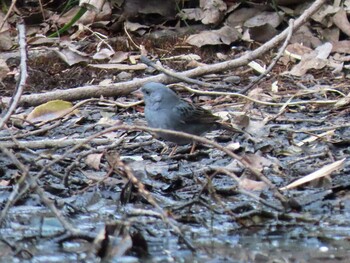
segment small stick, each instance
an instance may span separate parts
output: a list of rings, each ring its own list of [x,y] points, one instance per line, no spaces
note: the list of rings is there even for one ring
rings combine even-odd
[[[22,20],[17,24],[18,36],[18,40],[20,51],[20,78],[18,83],[14,94],[9,103],[9,105],[8,110],[0,120],[0,130],[2,129],[4,125],[8,120],[17,107],[20,101],[21,96],[25,87],[28,75],[27,68],[27,56],[26,43],[25,26]]]

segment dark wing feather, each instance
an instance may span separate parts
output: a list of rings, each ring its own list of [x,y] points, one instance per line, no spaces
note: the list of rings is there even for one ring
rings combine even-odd
[[[208,110],[202,108],[198,106],[192,104],[185,101],[182,101],[182,103],[180,103],[174,108],[174,112],[175,111],[182,116],[183,123],[188,123],[209,124],[214,123],[220,119],[220,118],[214,115]]]

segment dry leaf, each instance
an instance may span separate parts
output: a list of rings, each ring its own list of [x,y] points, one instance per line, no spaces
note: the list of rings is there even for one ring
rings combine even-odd
[[[104,154],[101,153],[97,154],[90,154],[86,157],[85,162],[88,165],[93,168],[97,170],[99,170],[100,166],[101,159],[103,155]]]
[[[272,26],[268,24],[266,24],[264,25],[250,28],[249,31],[250,39],[251,39],[258,42],[263,43],[268,41],[272,38],[278,34],[278,30],[277,30]]]
[[[32,123],[44,121],[49,121],[60,117],[71,111],[73,104],[70,102],[65,101],[61,100],[54,100],[38,106],[34,108],[32,112],[28,115],[26,119]],[[69,114],[75,113],[78,111],[76,110]]]
[[[350,54],[350,40],[342,40],[344,41],[339,41],[332,43],[333,45],[332,52],[336,52]]]
[[[252,17],[253,17],[261,12],[259,9],[251,8],[242,8],[235,11],[229,15],[225,22],[227,25],[233,28],[236,27],[241,27],[246,21]]]
[[[4,59],[0,58],[0,81],[4,79],[8,74],[10,71],[9,67],[7,65],[6,61]]]
[[[225,2],[221,0],[200,0],[200,7],[201,7],[203,11],[202,20],[201,20],[203,24],[218,24],[224,17],[223,15],[227,8],[227,6]]]
[[[246,190],[251,191],[260,191],[268,188],[267,184],[263,182],[259,181],[257,181],[245,178],[241,178],[239,182],[239,187]]]
[[[203,31],[198,34],[196,34],[192,35],[187,38],[186,42],[192,45],[199,47],[201,47],[205,45],[220,45],[224,44],[228,45],[235,41],[239,39],[241,35],[240,34],[236,29],[226,26],[225,26],[218,30],[207,31]]]
[[[327,165],[312,173],[303,177],[284,187],[280,188],[281,191],[290,189],[301,185],[309,182],[316,179],[330,175],[332,172],[343,167],[344,162],[346,159],[345,157],[344,159],[337,161],[331,164]]]
[[[283,20],[283,13],[281,12],[278,13],[274,12],[261,12],[247,20],[244,24],[244,26],[249,28],[253,27],[257,27],[262,26],[268,24],[272,26],[274,28],[278,27]]]
[[[302,56],[306,54],[311,53],[313,50],[310,48],[305,46],[298,43],[296,43],[288,45],[285,51],[285,53],[289,56],[290,56],[299,60],[301,60]]]
[[[134,32],[140,29],[148,29],[149,27],[150,26],[140,24],[140,23],[126,21],[124,25],[127,30],[133,32]]]
[[[182,9],[179,15],[183,20],[191,20],[200,21],[203,17],[203,13],[202,9],[198,8],[189,8],[185,9]]]
[[[108,59],[114,55],[116,53],[112,50],[107,48],[102,48],[101,50],[94,54],[92,58],[97,60],[101,60]]]
[[[322,43],[320,39],[314,36],[309,27],[310,26],[304,25],[302,25],[295,33],[293,33],[290,43],[298,43],[311,48],[315,48],[321,45]]]
[[[0,51],[9,50],[10,50],[13,45],[13,43],[10,32],[10,26],[6,20],[5,22],[4,19],[5,18],[5,14],[2,12],[0,12],[0,18],[1,24],[4,20],[4,23],[3,27],[0,30]]]
[[[328,63],[327,59],[332,50],[332,46],[333,47],[331,43],[326,43],[318,47],[312,52],[303,56],[300,62],[300,63],[293,67],[289,74],[296,76],[302,76],[307,73],[308,69],[321,69],[325,67]]]
[[[57,53],[60,58],[70,66],[71,66],[78,63],[83,62],[89,61],[89,55],[85,53],[78,50],[79,47],[76,45],[67,41],[60,43],[60,49],[55,48],[51,49],[56,53]]]
[[[128,59],[129,54],[128,52],[118,51],[117,52],[116,51],[109,62],[112,63],[120,63]]]
[[[340,7],[329,5],[324,4],[316,13],[311,16],[312,19],[321,24],[323,24],[328,27],[332,25],[332,24],[328,23],[332,21],[330,21],[327,23],[328,20],[324,17],[332,15],[336,13],[340,10]]]
[[[247,154],[242,158],[247,161],[251,166],[260,171],[262,171],[264,167],[268,167],[276,164],[274,163],[270,160],[260,155],[257,155],[260,153],[258,152],[254,154]]]
[[[350,24],[347,17],[346,11],[342,8],[333,16],[333,21],[338,28],[344,33],[349,36],[350,36]]]

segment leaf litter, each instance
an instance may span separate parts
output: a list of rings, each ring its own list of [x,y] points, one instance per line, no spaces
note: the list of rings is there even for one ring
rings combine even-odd
[[[34,110],[27,105],[21,105],[0,135],[2,155],[0,159],[2,214],[0,252],[4,261],[22,260],[78,262],[96,262],[100,260],[124,262],[128,260],[158,262],[188,260],[251,262],[286,259],[295,261],[320,259],[329,260],[336,255],[340,262],[346,262],[348,257],[348,241],[349,143],[347,65],[342,63],[346,58],[346,49],[338,49],[342,39],[320,45],[326,30],[345,30],[340,26],[344,8],[327,5],[304,28],[318,27],[319,37],[302,30],[303,41],[290,39],[294,49],[303,51],[299,53],[288,50],[264,81],[244,95],[229,96],[233,89],[222,80],[230,76],[237,76],[236,88],[242,89],[258,74],[247,65],[205,76],[205,81],[221,85],[220,89],[204,88],[219,94],[205,94],[199,85],[181,84],[197,90],[197,94],[181,89],[176,91],[183,97],[209,108],[221,116],[230,116],[234,110],[234,117],[225,119],[227,123],[237,124],[237,115],[246,117],[242,126],[247,133],[210,132],[206,137],[228,147],[241,158],[235,159],[215,146],[198,144],[195,152],[190,154],[190,146],[179,147],[173,156],[168,155],[174,145],[156,139],[139,129],[117,129],[123,125],[145,125],[140,94],[127,92],[122,97],[114,98],[109,96],[74,103],[78,111],[76,115],[69,114],[38,124],[34,123],[23,125],[21,118]],[[206,27],[193,35],[186,33],[184,38],[178,29],[167,24],[176,19],[174,6],[170,2],[154,7],[154,3],[143,5],[135,0],[127,1],[122,12],[125,21],[140,24],[134,30],[129,26],[114,39],[104,27],[100,37],[85,28],[60,50],[43,45],[42,49],[54,51],[30,56],[28,93],[44,93],[52,89],[69,88],[118,80],[117,73],[128,72],[127,81],[156,74],[153,69],[143,66],[139,59],[143,52],[166,67],[180,71],[185,70],[188,64],[188,53],[201,63],[209,64],[217,62],[225,55],[227,60],[238,57],[257,46],[256,41],[266,41],[251,32],[259,32],[267,23],[271,38],[281,30],[281,17],[272,11],[266,12],[256,11],[255,7],[230,5],[228,1],[202,1],[193,14],[183,8],[185,14],[190,14]],[[156,41],[147,35],[148,30],[160,31],[168,26],[177,36]],[[17,79],[6,70],[3,79],[3,96],[10,96]],[[282,194],[289,199],[288,206],[279,199],[269,183],[284,190]],[[233,22],[233,14],[243,9],[250,10],[249,15]],[[259,65],[269,65],[273,54],[264,54],[259,60]],[[285,191],[285,188],[314,176],[309,182]],[[82,20],[86,27],[93,30],[93,20]],[[4,51],[0,54],[8,59],[7,45],[0,45]],[[19,64],[7,62],[10,70],[15,71]],[[122,66],[107,66],[115,58]],[[269,179],[267,183],[256,176],[261,173]],[[302,5],[293,8],[301,13],[306,7]],[[217,2],[217,9],[211,10],[210,2]],[[202,39],[193,37],[204,33],[208,35]],[[291,56],[291,53],[300,55],[301,61]],[[68,51],[79,57],[64,56]],[[151,19],[153,12],[160,16]],[[309,48],[296,47],[301,43]],[[207,24],[217,25],[213,30]],[[96,67],[86,67],[86,62]],[[35,48],[29,45],[30,53]]]

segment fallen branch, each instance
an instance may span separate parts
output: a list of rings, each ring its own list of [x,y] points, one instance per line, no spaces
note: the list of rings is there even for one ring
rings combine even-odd
[[[164,74],[160,74],[158,75],[129,81],[106,86],[94,85],[81,87],[70,89],[53,91],[40,94],[34,94],[22,96],[20,102],[21,105],[38,105],[54,99],[60,99],[70,101],[72,101],[103,96],[122,96],[128,94],[148,82],[154,81],[166,84],[174,82],[174,78],[168,76]],[[186,77],[191,78],[213,73],[225,71],[231,69],[248,64],[251,61],[257,58],[274,47],[286,38],[290,30],[287,28],[281,33],[257,49],[242,56],[240,58],[211,65],[204,66],[182,72],[179,75]],[[325,2],[325,0],[316,0],[299,18],[295,20],[294,26],[294,30],[296,30],[306,22]],[[6,103],[10,100],[7,98],[2,99]]]

